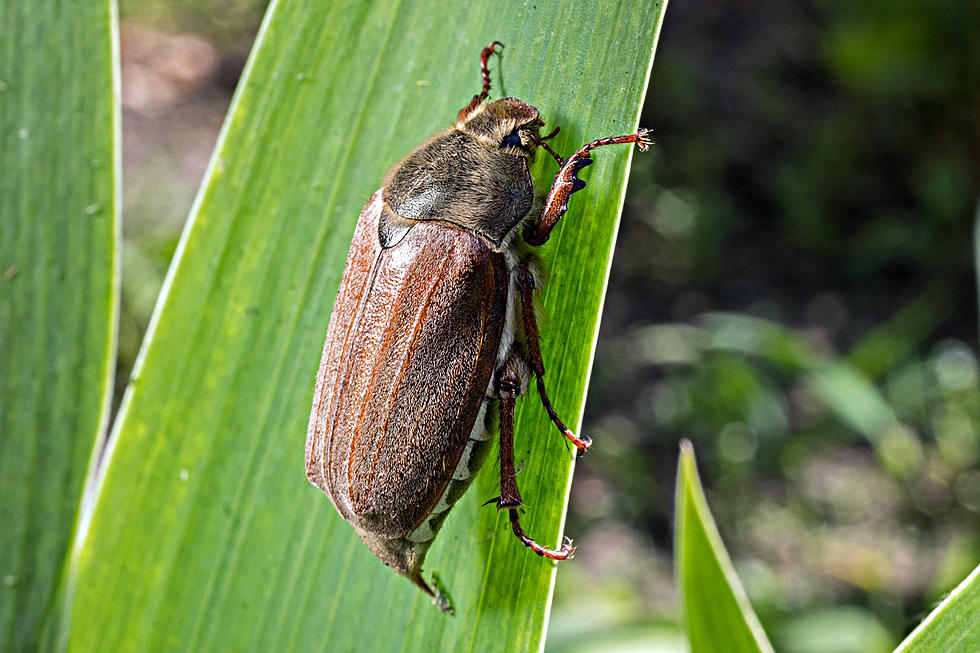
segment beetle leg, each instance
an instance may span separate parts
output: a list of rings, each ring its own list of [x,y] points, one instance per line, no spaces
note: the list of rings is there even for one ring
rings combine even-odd
[[[481,93],[474,96],[470,103],[459,112],[457,120],[462,121],[487,98],[491,86],[488,65],[489,58],[496,50],[498,46],[503,47],[499,41],[493,41],[485,48],[481,52],[480,58],[482,79],[483,83]]]
[[[546,136],[540,136],[532,133],[530,136],[531,140],[537,145],[545,149],[557,162],[560,168],[566,161],[559,155],[548,145],[546,141],[554,138],[560,132],[560,127],[555,127],[555,129]]]
[[[538,555],[557,560],[563,560],[573,557],[575,549],[570,538],[565,537],[560,549],[554,550],[541,546],[524,533],[519,520],[519,508],[522,504],[516,481],[516,473],[514,461],[514,439],[513,426],[516,398],[520,391],[520,382],[512,366],[507,362],[502,369],[498,383],[500,411],[500,454],[501,476],[501,495],[496,501],[499,509],[508,508],[510,522],[514,533],[522,543]]]
[[[551,420],[562,435],[578,448],[580,455],[591,445],[592,440],[587,437],[579,438],[565,425],[555,412],[546,391],[543,378],[545,372],[539,344],[539,338],[533,303],[534,278],[527,264],[522,264],[516,278],[521,294],[521,303],[524,326],[531,366],[536,379],[537,388],[541,401]]]
[[[500,487],[501,493],[496,501],[498,508],[511,508],[515,509],[523,504],[516,481],[516,472],[514,456],[514,436],[513,427],[516,399],[521,390],[521,384],[513,366],[510,358],[501,370],[498,385],[500,420],[500,456],[501,478]]]
[[[548,240],[551,232],[566,212],[571,195],[585,187],[585,182],[578,178],[578,172],[583,168],[593,163],[590,152],[594,149],[605,145],[636,143],[640,149],[645,151],[651,142],[646,129],[640,129],[636,133],[622,136],[597,139],[586,144],[567,159],[563,160],[552,153],[559,161],[561,167],[556,175],[552,186],[548,195],[541,215],[536,222],[527,224],[524,229],[524,240],[534,246],[540,246]]]

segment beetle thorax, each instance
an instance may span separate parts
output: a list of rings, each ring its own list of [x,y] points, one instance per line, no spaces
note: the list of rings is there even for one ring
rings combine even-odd
[[[481,105],[453,128],[435,134],[389,171],[384,182],[384,201],[391,214],[386,220],[422,221],[429,220],[450,224],[471,232],[499,251],[513,230],[524,220],[532,206],[534,194],[528,165],[534,154],[534,145],[525,134],[536,133],[540,122],[535,108],[512,98]],[[512,137],[524,131],[523,140]],[[383,224],[382,229],[390,228],[390,224]]]

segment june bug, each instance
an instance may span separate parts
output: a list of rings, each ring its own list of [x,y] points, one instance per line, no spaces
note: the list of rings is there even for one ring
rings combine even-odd
[[[533,302],[535,280],[526,245],[541,246],[566,211],[570,195],[586,186],[577,173],[592,162],[590,151],[603,145],[633,143],[646,150],[647,131],[591,141],[565,160],[546,144],[559,130],[541,137],[539,109],[513,97],[486,102],[491,85],[487,62],[499,44],[495,41],[481,51],[482,91],[459,112],[454,126],[436,133],[390,169],[360,214],[329,324],[317,378],[306,444],[306,467],[309,480],[322,490],[376,556],[430,595],[436,595],[420,574],[424,557],[448,511],[467,488],[486,456],[494,417],[500,417],[500,496],[490,501],[508,512],[514,534],[533,552],[554,559],[567,559],[575,552],[570,539],[552,551],[528,538],[520,525],[513,438],[515,399],[524,393],[530,374],[534,375],[540,399],[557,429],[582,452],[591,441],[577,438],[556,415],[546,393]],[[529,170],[539,146],[556,159],[559,169],[541,208],[534,210],[535,195]]]

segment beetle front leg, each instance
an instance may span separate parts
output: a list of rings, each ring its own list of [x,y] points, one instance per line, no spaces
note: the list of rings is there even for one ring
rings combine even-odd
[[[575,549],[570,538],[564,536],[561,548],[557,550],[549,549],[538,544],[524,533],[519,520],[519,508],[522,503],[516,480],[516,470],[514,460],[514,415],[516,399],[521,389],[520,381],[511,360],[506,363],[499,373],[498,388],[500,412],[500,442],[501,494],[496,501],[499,509],[508,509],[510,522],[514,533],[523,544],[540,556],[556,560],[564,560],[573,557]]]
[[[457,120],[462,121],[484,101],[488,96],[491,85],[491,81],[488,66],[489,57],[496,52],[498,47],[503,47],[499,41],[493,41],[481,51],[480,60],[481,67],[482,87],[481,92],[473,97],[470,103],[459,112]]]
[[[527,264],[522,264],[517,274],[516,280],[520,290],[522,314],[531,366],[536,379],[537,388],[541,401],[551,420],[562,435],[578,448],[580,455],[593,443],[589,437],[579,438],[563,423],[554,410],[546,391],[543,378],[545,372],[539,344],[539,337],[533,303],[534,278]]]
[[[566,212],[571,195],[585,187],[585,182],[578,178],[578,171],[593,163],[590,153],[593,149],[608,145],[634,143],[643,151],[647,150],[651,142],[647,130],[641,128],[634,134],[598,139],[586,144],[567,159],[563,159],[545,146],[548,151],[558,160],[560,168],[555,177],[541,215],[536,222],[527,224],[524,229],[524,240],[534,246],[540,246],[548,240],[551,232]],[[541,147],[545,139],[539,137],[534,141]]]

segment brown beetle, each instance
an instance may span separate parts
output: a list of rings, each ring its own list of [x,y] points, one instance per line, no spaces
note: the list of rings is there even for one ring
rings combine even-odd
[[[542,245],[565,212],[570,195],[586,186],[576,173],[591,162],[590,151],[603,145],[633,143],[646,150],[647,131],[589,142],[565,160],[545,143],[559,131],[541,137],[538,109],[512,97],[485,103],[491,85],[487,62],[499,43],[494,41],[481,52],[482,90],[459,114],[453,127],[435,134],[390,170],[361,213],[330,320],[317,379],[306,444],[306,467],[309,480],[322,490],[376,556],[432,596],[436,595],[420,575],[424,556],[448,511],[469,485],[486,456],[489,443],[488,423],[499,410],[501,491],[493,503],[508,510],[513,532],[534,553],[554,559],[569,559],[575,550],[567,537],[557,551],[539,545],[522,532],[518,508],[522,504],[515,478],[513,423],[516,398],[523,393],[530,371],[535,375],[541,401],[558,430],[583,452],[591,441],[577,438],[557,417],[546,394],[533,303],[534,276],[520,247],[519,226],[528,245]],[[533,212],[534,194],[529,168],[539,145],[550,153],[560,166],[541,213]]]

